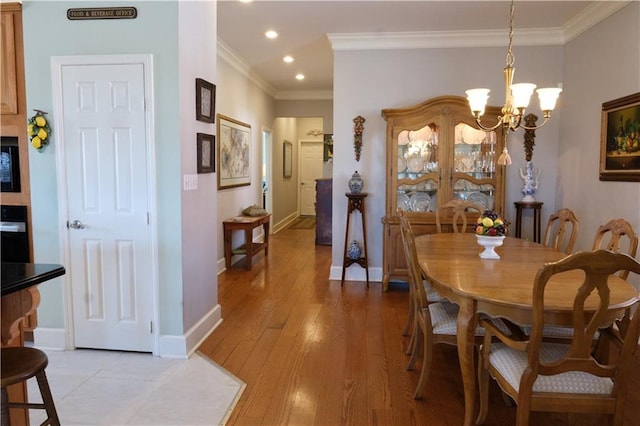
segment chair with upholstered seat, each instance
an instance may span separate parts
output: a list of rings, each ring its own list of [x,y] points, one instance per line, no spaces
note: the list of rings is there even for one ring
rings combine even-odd
[[[640,315],[635,315],[631,320],[624,339],[611,328],[609,289],[609,276],[624,269],[640,274],[640,263],[628,255],[604,250],[582,252],[570,255],[559,261],[546,264],[539,270],[534,281],[533,300],[533,327],[528,340],[515,340],[498,330],[491,322],[481,319],[480,323],[487,331],[480,352],[479,368],[480,408],[477,424],[482,424],[486,418],[488,406],[489,374],[493,377],[503,391],[517,403],[516,424],[520,426],[528,425],[531,411],[571,412],[580,413],[605,413],[613,416],[613,424],[622,426],[624,417],[624,405],[630,374],[631,360],[635,352],[640,331]],[[545,325],[545,297],[553,298],[554,287],[563,283],[554,276],[576,269],[584,274],[584,281],[577,291],[573,304],[572,328],[574,337],[570,343],[545,342],[543,338],[543,329]],[[592,343],[597,333],[610,335],[620,351],[613,360],[596,359],[592,352]],[[597,307],[595,312],[587,314],[586,303]],[[501,343],[492,343],[493,337],[498,337]]]
[[[453,214],[451,226],[454,233],[464,233],[470,230],[466,213],[468,211],[476,211],[481,214],[484,210],[483,206],[470,201],[459,199],[454,199],[438,207],[436,211],[436,225],[438,234],[443,232],[441,221],[441,216],[442,216],[453,211]]]
[[[414,302],[414,296],[410,295],[409,306],[409,311],[407,321],[402,333],[403,337],[411,334],[411,340],[406,350],[406,354],[410,354],[412,350],[412,347],[415,335],[413,332],[414,324],[414,315],[415,311]],[[423,279],[422,284],[425,290],[428,302],[437,302],[443,300],[437,292],[428,282],[429,281]],[[405,215],[404,211],[400,208],[398,208],[397,213],[400,218],[402,228],[402,221],[408,221],[408,219]],[[406,260],[407,266],[410,261],[407,257]],[[411,286],[408,287],[411,293]],[[407,222],[404,223],[405,228]]]
[[[605,249],[614,252],[622,252],[634,257],[636,256],[638,244],[638,238],[632,226],[625,219],[614,219],[599,227],[596,233],[592,250]],[[559,341],[572,339],[573,335],[572,329],[568,327],[554,326],[544,326],[544,338],[547,340],[554,340]],[[618,323],[622,329],[626,328],[626,324],[629,318],[628,314]],[[623,279],[627,278],[629,271],[619,271],[618,275]],[[525,332],[530,334],[530,327],[525,327]]]
[[[452,345],[456,345],[457,320],[458,306],[445,300],[435,301],[429,301],[421,269],[419,265],[415,243],[415,237],[409,221],[404,213],[399,213],[401,232],[407,263],[409,275],[410,296],[413,300],[414,322],[412,341],[410,345],[411,355],[407,366],[408,370],[412,370],[421,350],[422,352],[422,368],[418,384],[415,389],[413,397],[417,399],[421,397],[427,382],[430,371],[432,359],[432,349],[434,344],[444,343]],[[497,326],[506,334],[512,331],[500,320],[495,320]],[[484,330],[476,329],[477,343],[481,343]]]
[[[0,349],[1,365],[1,422],[2,426],[7,426],[10,424],[9,419],[9,408],[45,409],[48,418],[41,424],[56,426],[60,424],[45,372],[45,369],[48,364],[48,359],[45,353],[37,349],[29,347],[4,347]],[[16,402],[9,402],[8,396],[7,387],[19,383],[24,382],[34,376],[37,380],[43,403]]]
[[[579,225],[579,221],[572,210],[564,208],[549,216],[543,240],[543,245],[568,254],[572,254],[578,234]]]

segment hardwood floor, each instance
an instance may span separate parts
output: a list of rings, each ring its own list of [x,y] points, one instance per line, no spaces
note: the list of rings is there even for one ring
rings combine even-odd
[[[247,383],[247,387],[228,421],[227,425],[431,425],[462,425],[464,411],[461,379],[455,346],[435,345],[432,371],[425,399],[415,401],[411,396],[420,374],[419,362],[414,371],[406,371],[407,356],[403,352],[408,339],[400,335],[407,317],[408,293],[401,285],[392,285],[388,292],[382,293],[380,283],[372,283],[368,290],[363,282],[346,282],[342,289],[339,281],[328,281],[331,258],[331,246],[315,246],[315,230],[287,229],[271,236],[268,260],[261,254],[256,257],[251,271],[245,271],[242,261],[219,276],[219,301],[224,321],[199,348],[201,352]],[[569,416],[564,414],[534,413],[531,425],[607,425],[606,416]],[[640,349],[634,361],[636,366],[628,394],[625,426],[640,426]],[[515,407],[506,406],[496,385],[492,382],[490,411],[485,425],[514,425]]]

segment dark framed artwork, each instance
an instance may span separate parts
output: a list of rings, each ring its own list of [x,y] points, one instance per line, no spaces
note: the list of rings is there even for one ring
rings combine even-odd
[[[625,97],[602,103],[601,145],[600,158],[600,181],[640,181],[640,92]]]
[[[226,116],[218,114],[217,119],[218,155],[218,189],[224,189],[242,186],[251,185],[250,167],[251,126],[247,124]]]
[[[201,133],[197,133],[197,174],[211,173],[215,173],[215,136],[210,134]]]
[[[324,134],[324,147],[323,158],[324,162],[326,162],[333,158],[333,134]]]
[[[285,140],[283,144],[283,177],[288,178],[292,177],[292,143]]]
[[[216,86],[213,84],[201,78],[196,78],[196,119],[203,122],[214,123],[215,119],[215,106]]]

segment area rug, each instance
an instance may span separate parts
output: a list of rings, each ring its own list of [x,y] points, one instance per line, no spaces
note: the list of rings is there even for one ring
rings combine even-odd
[[[302,216],[298,218],[288,227],[291,229],[314,229],[316,224],[315,217],[316,216]]]

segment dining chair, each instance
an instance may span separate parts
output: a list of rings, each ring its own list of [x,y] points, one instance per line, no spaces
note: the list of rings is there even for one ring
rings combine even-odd
[[[413,300],[413,316],[414,322],[413,333],[410,345],[411,352],[407,370],[412,370],[421,351],[422,353],[422,368],[417,386],[414,391],[413,398],[417,399],[421,398],[427,382],[431,367],[433,345],[443,343],[453,345],[457,345],[457,322],[458,306],[446,300],[430,301],[427,292],[428,287],[424,285],[422,271],[419,265],[415,243],[415,236],[408,219],[404,213],[399,215],[401,226],[401,233],[406,257],[409,275],[410,296]],[[511,329],[498,318],[492,322],[507,335],[511,333]],[[477,345],[481,343],[484,330],[478,327],[476,331]]]
[[[475,210],[481,214],[484,210],[483,206],[470,201],[459,199],[454,199],[440,206],[436,210],[436,225],[438,234],[443,232],[441,224],[441,216],[453,210],[452,224],[451,225],[454,233],[466,233],[469,229],[466,212],[470,210]],[[458,224],[459,220],[462,223]]]
[[[407,322],[403,330],[402,335],[405,336],[411,334],[411,338],[405,352],[407,355],[411,354],[413,345],[415,338],[414,326],[415,324],[414,320],[416,308],[414,302],[416,296],[412,290],[412,286],[409,285],[410,296],[409,301],[409,310]],[[421,274],[422,285],[425,290],[427,302],[438,302],[444,300]],[[410,222],[404,211],[398,207],[397,212],[400,222],[401,228],[401,232],[409,232],[410,228]],[[406,255],[406,247],[404,237],[402,237],[403,249]],[[411,259],[405,256],[407,266],[411,260]]]
[[[592,342],[596,333],[609,334],[611,321],[608,277],[612,274],[624,269],[640,274],[640,263],[628,255],[604,250],[590,252],[579,252],[556,262],[548,263],[541,267],[534,280],[532,311],[532,333],[526,340],[518,340],[506,335],[489,321],[481,318],[480,323],[487,331],[481,348],[478,369],[480,396],[480,409],[476,424],[482,424],[487,417],[488,407],[489,375],[494,378],[502,390],[517,403],[516,426],[529,425],[530,411],[544,411],[586,413],[605,413],[613,416],[613,425],[622,426],[624,417],[624,405],[632,360],[640,332],[640,315],[635,315],[630,321],[626,336],[622,337],[618,334],[611,335],[619,351],[616,357],[605,361],[595,358],[592,353]],[[563,285],[561,280],[551,280],[555,275],[578,269],[584,274],[584,282],[577,291],[573,304],[572,326],[574,337],[570,343],[544,342],[543,331],[545,324],[545,296],[553,297],[554,286]],[[588,296],[589,300],[599,302],[595,313],[585,316],[585,302]],[[494,337],[498,337],[499,343],[491,342]]]
[[[634,258],[636,257],[638,245],[638,237],[631,224],[622,218],[613,219],[598,228],[594,241],[593,250],[604,249],[614,252],[622,252],[627,254]],[[629,310],[624,317],[616,322],[618,329],[624,334],[628,327],[631,314]],[[623,279],[628,279],[629,270],[622,270],[617,274]]]
[[[632,226],[625,219],[613,219],[598,228],[593,245],[592,250],[605,249],[614,252],[622,252],[628,254],[632,257],[636,257],[638,242],[638,238]],[[546,325],[543,330],[543,337],[549,341],[570,341],[573,337],[573,331],[571,327],[567,327],[551,325]],[[617,321],[619,328],[624,331],[626,329],[630,314],[624,316],[621,320]],[[622,279],[627,279],[629,271],[620,270],[618,274]],[[524,327],[525,333],[530,334],[530,327]],[[626,245],[620,246],[624,236],[626,239]],[[596,332],[595,339],[597,340],[599,336]],[[625,246],[627,250],[620,250]]]
[[[579,221],[572,210],[567,208],[563,208],[551,215],[547,223],[543,241],[543,245],[549,247],[567,254],[572,254],[577,237],[579,226]],[[570,232],[566,229],[570,227]]]
[[[615,252],[623,252],[635,258],[638,246],[638,237],[631,224],[622,218],[613,219],[598,228],[594,241],[593,250],[604,249]],[[619,276],[623,279],[627,279],[629,271],[620,271]],[[626,239],[626,243],[621,247],[621,242]],[[626,250],[622,249],[626,246]]]

